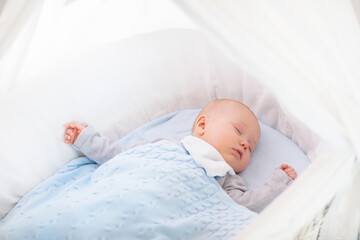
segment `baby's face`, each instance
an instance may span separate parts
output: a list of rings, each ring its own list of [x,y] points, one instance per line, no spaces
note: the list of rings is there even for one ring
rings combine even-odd
[[[227,163],[233,168],[235,172],[239,172],[245,169],[248,165],[250,161],[250,155],[255,149],[260,137],[260,127],[258,121],[249,109],[238,103],[234,103],[222,110],[220,114],[208,116],[204,129],[203,135],[198,137],[210,144],[217,149]]]

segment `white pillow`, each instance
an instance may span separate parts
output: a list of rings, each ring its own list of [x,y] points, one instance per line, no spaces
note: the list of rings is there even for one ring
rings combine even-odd
[[[251,161],[246,169],[240,173],[246,184],[249,189],[253,189],[264,184],[267,179],[275,168],[279,168],[281,164],[287,164],[293,167],[299,175],[311,162],[301,149],[290,139],[278,131],[265,124],[260,121],[261,133],[261,137],[254,152],[251,157]]]

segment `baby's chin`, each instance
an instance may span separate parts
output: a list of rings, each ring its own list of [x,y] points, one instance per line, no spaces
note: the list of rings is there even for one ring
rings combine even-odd
[[[242,171],[243,170],[240,166],[232,164],[233,163],[237,161],[240,161],[234,157],[233,156],[231,160],[227,158],[225,159],[224,157],[225,162],[233,169],[235,173],[238,173]]]

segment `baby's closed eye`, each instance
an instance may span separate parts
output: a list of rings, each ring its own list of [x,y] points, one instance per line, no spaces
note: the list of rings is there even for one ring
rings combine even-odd
[[[241,135],[241,131],[239,129],[236,125],[234,125],[234,129],[235,129],[237,133]]]

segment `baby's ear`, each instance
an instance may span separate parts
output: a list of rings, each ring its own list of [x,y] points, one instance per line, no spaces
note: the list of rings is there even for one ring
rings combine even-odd
[[[205,127],[207,122],[207,117],[206,115],[203,115],[199,116],[196,120],[195,125],[195,129],[194,129],[196,133],[200,136],[204,135],[205,131]]]

